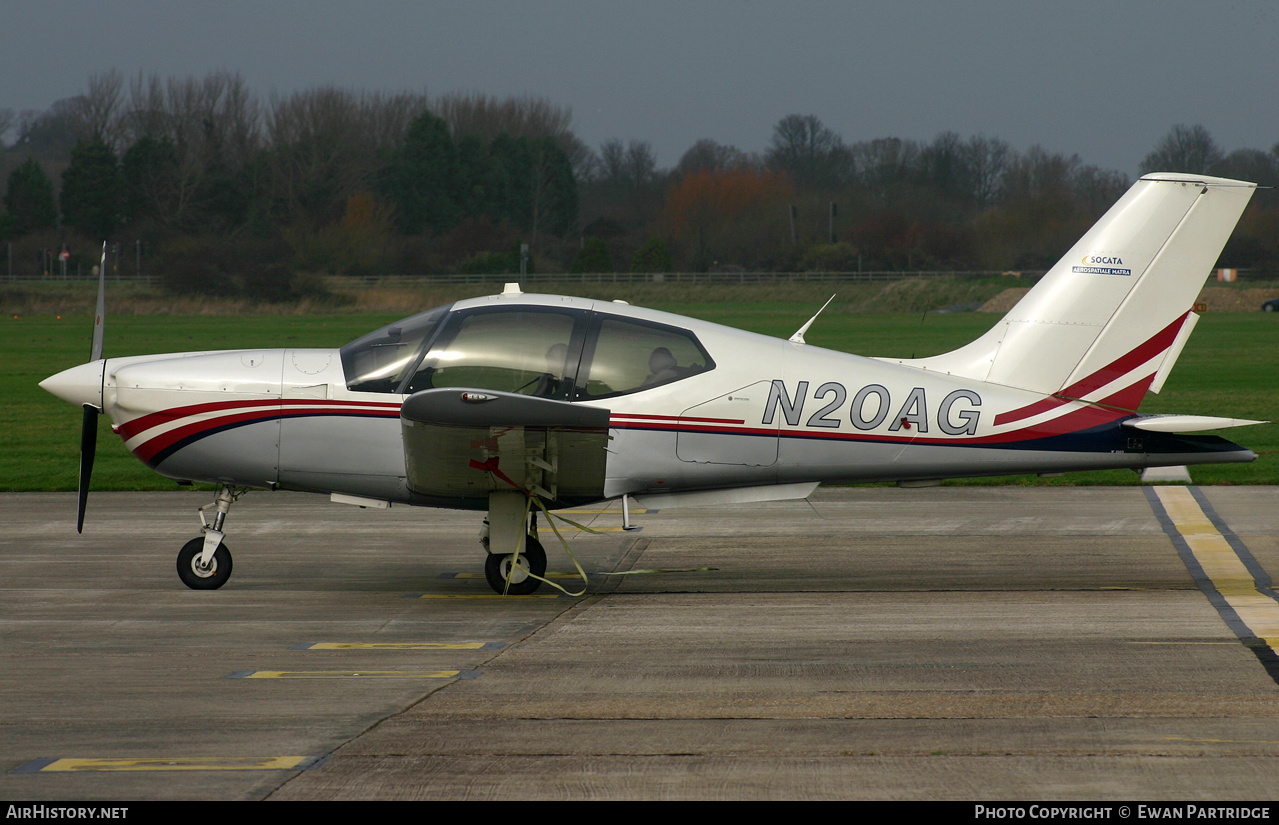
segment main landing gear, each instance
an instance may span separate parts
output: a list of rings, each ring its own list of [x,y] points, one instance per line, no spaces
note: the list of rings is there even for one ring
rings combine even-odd
[[[485,578],[492,589],[500,595],[530,595],[541,586],[541,578],[545,576],[547,561],[545,552],[537,537],[536,513],[528,514],[526,497],[520,492],[492,492],[489,496],[489,510],[480,542],[488,552],[485,564]]]
[[[177,558],[177,572],[183,583],[191,589],[204,590],[218,589],[228,581],[232,571],[232,557],[223,541],[222,527],[231,504],[243,494],[244,490],[237,491],[229,485],[222,485],[214,504],[216,511],[212,525],[206,523],[202,507],[200,513],[204,531],[203,537],[193,539],[182,546]]]
[[[544,550],[536,538],[529,534],[526,538],[524,551],[520,553],[518,560],[514,562],[515,568],[512,572],[512,562],[514,554],[501,554],[490,552],[485,560],[485,578],[492,589],[499,594],[516,595],[530,595],[540,587],[541,582],[529,574],[545,577],[547,561]]]

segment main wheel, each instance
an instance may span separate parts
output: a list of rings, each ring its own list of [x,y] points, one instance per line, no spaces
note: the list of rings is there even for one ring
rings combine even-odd
[[[526,540],[525,549],[520,555],[514,571],[510,576],[510,583],[508,588],[506,581],[511,568],[512,554],[488,554],[485,563],[485,576],[491,588],[499,594],[516,595],[528,595],[536,591],[541,585],[541,581],[528,575],[545,576],[547,560],[544,550],[537,540],[530,536]]]
[[[204,538],[200,537],[187,542],[181,549],[177,558],[177,572],[183,583],[191,589],[204,590],[215,590],[225,584],[232,572],[232,558],[225,544],[220,544],[214,553],[207,568],[200,566],[199,561],[204,547]]]

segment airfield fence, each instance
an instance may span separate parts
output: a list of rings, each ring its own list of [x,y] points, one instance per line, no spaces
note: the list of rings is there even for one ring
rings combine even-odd
[[[888,271],[836,272],[744,272],[729,271],[707,272],[643,273],[626,272],[579,273],[484,274],[404,274],[331,276],[332,282],[349,285],[403,287],[408,288],[438,284],[462,285],[501,284],[522,280],[525,285],[586,283],[639,284],[701,284],[706,285],[765,284],[796,282],[888,282],[924,278],[950,277],[978,279],[1002,276],[1036,278],[1044,271],[916,270],[894,270]],[[95,280],[90,267],[70,267],[65,275],[59,270],[47,273],[20,271],[0,273],[0,281],[56,283]],[[161,275],[152,272],[144,273],[123,269],[108,272],[108,281],[138,283],[154,286],[161,284]]]
[[[435,283],[458,284],[498,284],[523,280],[524,284],[614,283],[619,284],[713,284],[720,285],[801,282],[885,282],[936,277],[985,278],[1003,276],[1039,277],[1043,271],[1010,272],[1006,271],[930,271],[916,270],[906,271],[831,272],[708,272],[642,273],[629,272],[605,273],[532,273],[521,276],[517,274],[461,274],[340,276],[339,281],[372,286],[414,286]]]
[[[332,286],[369,286],[417,288],[435,285],[494,285],[498,290],[504,283],[521,281],[526,287],[541,284],[636,284],[721,285],[793,283],[797,282],[856,283],[889,282],[917,279],[944,278],[977,279],[1008,277],[1035,283],[1046,270],[886,270],[854,272],[775,272],[573,273],[487,274],[425,274],[329,275],[325,280]],[[65,275],[58,271],[43,274],[29,271],[0,272],[0,283],[58,283],[96,280],[89,267],[69,268]],[[122,269],[108,272],[108,281],[160,286],[163,276],[153,272],[145,273]],[[1273,280],[1275,276],[1265,270],[1237,269],[1235,280],[1241,282]]]

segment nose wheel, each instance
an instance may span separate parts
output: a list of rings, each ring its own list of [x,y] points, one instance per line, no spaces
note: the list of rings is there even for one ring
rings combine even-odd
[[[202,561],[205,539],[201,537],[190,540],[182,547],[177,558],[177,573],[184,584],[191,589],[202,590],[215,590],[225,584],[230,577],[232,570],[232,558],[225,544],[220,544],[206,565]]]

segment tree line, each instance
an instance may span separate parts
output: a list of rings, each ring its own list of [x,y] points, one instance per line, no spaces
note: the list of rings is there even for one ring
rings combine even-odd
[[[537,97],[363,93],[324,86],[262,101],[232,72],[169,78],[108,72],[91,77],[86,92],[41,112],[0,111],[0,174],[5,182],[0,237],[14,249],[14,269],[46,266],[50,248],[88,254],[103,238],[132,247],[137,268],[159,273],[176,289],[287,297],[315,282],[307,273],[351,274],[519,271],[522,246],[532,251],[524,265],[548,271],[681,270],[843,271],[885,269],[1021,270],[1046,268],[1131,184],[1128,176],[1036,147],[1021,152],[997,138],[944,132],[929,143],[885,137],[850,144],[814,115],[789,115],[777,121],[764,151],[755,154],[705,138],[688,149],[673,168],[661,169],[649,142],[615,139],[590,149],[572,132],[570,111]],[[1279,185],[1279,148],[1222,150],[1203,126],[1175,126],[1144,160],[1140,171],[1194,171]],[[1279,268],[1279,212],[1272,198],[1257,197],[1224,255],[1229,265],[1275,273]]]

